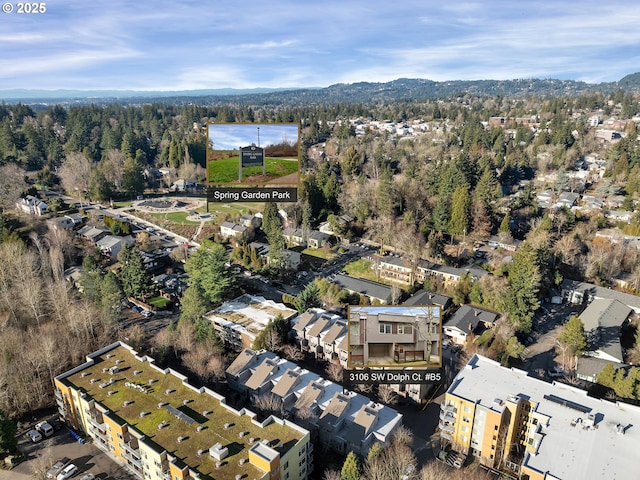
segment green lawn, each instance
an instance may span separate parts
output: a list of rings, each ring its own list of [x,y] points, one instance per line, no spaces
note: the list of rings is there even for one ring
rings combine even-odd
[[[328,251],[324,249],[320,249],[306,248],[308,249],[304,249],[301,253],[305,255],[307,255],[322,259],[327,260],[334,258],[336,255],[332,252]]]
[[[169,301],[169,300],[164,297],[160,296],[156,296],[149,299],[147,301],[148,304],[158,309],[164,309]]]
[[[209,183],[216,184],[237,184],[238,176],[238,168],[239,156],[213,161],[209,161],[207,167],[207,176]],[[297,172],[299,167],[298,161],[289,159],[265,157],[266,171],[266,175],[271,179],[291,174]],[[262,167],[258,166],[246,167],[242,169],[242,177],[243,181],[252,176],[258,176],[262,175]]]
[[[359,259],[345,265],[343,270],[350,275],[359,277],[370,274],[372,272],[371,267],[371,262],[363,259]]]

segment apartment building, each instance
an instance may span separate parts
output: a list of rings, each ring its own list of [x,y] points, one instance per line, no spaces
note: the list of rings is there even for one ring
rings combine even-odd
[[[413,307],[402,306],[392,307],[349,307],[349,366],[396,366],[400,364],[413,364],[423,366],[431,364],[439,365],[441,361],[441,330],[442,324],[441,307],[436,305]]]
[[[499,363],[475,354],[454,379],[441,405],[439,428],[442,441],[458,452],[476,457],[486,466],[508,472],[512,477],[531,480],[582,480],[590,478],[614,478],[621,480],[636,478],[638,466],[637,447],[640,443],[640,407],[606,401],[587,396],[587,392],[562,383],[550,383],[531,377],[524,371],[502,367]]]
[[[189,384],[185,376],[171,369],[160,369],[151,357],[140,355],[128,345],[117,342],[87,356],[86,362],[55,378],[55,395],[60,413],[71,428],[84,432],[100,448],[125,466],[138,478],[156,480],[194,480],[202,478],[215,478],[221,480],[251,479],[288,480],[308,478],[312,465],[310,432],[289,421],[272,416],[260,422],[254,413],[246,409],[236,410],[228,405],[224,397],[206,388],[197,388]]]
[[[364,396],[344,389],[341,385],[332,382],[291,362],[278,357],[273,352],[244,350],[229,367],[226,372],[230,388],[243,393],[249,397],[269,396],[278,400],[282,409],[296,422],[315,434],[323,447],[331,448],[343,454],[352,451],[365,458],[373,443],[384,445],[389,442],[393,434],[402,423],[402,414],[387,406],[373,402]]]
[[[292,318],[297,312],[281,303],[267,300],[263,297],[245,294],[233,300],[226,302],[219,307],[205,314],[205,318],[212,322],[216,331],[227,347],[237,351],[246,348],[251,348],[259,332],[265,328],[269,321],[280,315],[286,320]]]
[[[405,285],[423,284],[430,277],[434,276],[442,279],[444,285],[453,285],[460,281],[462,275],[470,275],[471,279],[474,281],[489,273],[485,270],[474,265],[464,268],[454,267],[436,264],[423,259],[419,259],[413,262],[406,258],[398,255],[374,256],[380,277],[388,281]]]

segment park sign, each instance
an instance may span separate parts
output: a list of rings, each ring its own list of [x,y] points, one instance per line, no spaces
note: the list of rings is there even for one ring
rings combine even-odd
[[[254,145],[249,146],[240,148],[241,164],[242,167],[259,166],[264,166],[264,149]]]

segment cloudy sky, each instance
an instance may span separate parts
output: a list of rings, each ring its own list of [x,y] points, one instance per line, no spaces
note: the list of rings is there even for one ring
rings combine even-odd
[[[0,88],[180,90],[213,88],[308,87],[364,81],[387,81],[399,78],[424,78],[438,81],[468,79],[557,78],[591,82],[614,81],[640,69],[640,7],[628,0],[600,0],[477,1],[405,0],[401,1],[335,0],[312,2],[297,0],[236,0],[229,2],[158,0],[151,2],[132,2],[128,0],[47,0],[45,14],[16,14],[16,2],[4,2],[14,7],[13,13],[0,13]]]
[[[217,150],[231,150],[255,144],[264,147],[281,143],[295,144],[298,140],[298,124],[210,124],[208,135],[209,140],[214,142],[214,148]]]

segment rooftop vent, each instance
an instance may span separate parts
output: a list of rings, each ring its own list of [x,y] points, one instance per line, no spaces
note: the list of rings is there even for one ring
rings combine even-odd
[[[165,421],[163,421],[159,424],[158,425],[158,430],[160,430],[168,425],[169,424]]]
[[[177,442],[180,443],[182,443],[186,438],[187,437],[180,436],[177,438]]]
[[[227,447],[223,447],[221,443],[216,443],[216,444],[209,448],[209,454],[215,459],[219,461],[223,460],[228,454],[229,452]]]
[[[199,425],[196,427],[196,431],[198,432],[202,432],[200,431],[204,430],[205,427],[203,425]]]

